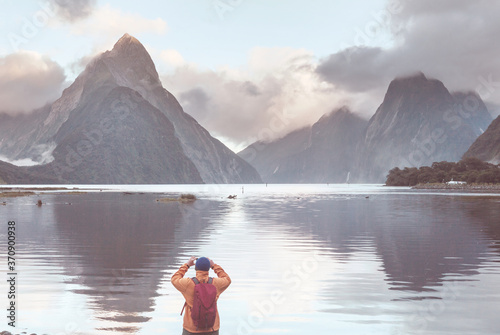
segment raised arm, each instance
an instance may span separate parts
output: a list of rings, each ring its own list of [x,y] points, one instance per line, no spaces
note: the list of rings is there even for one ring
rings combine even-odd
[[[172,274],[171,281],[174,287],[182,293],[186,291],[187,286],[191,279],[187,278],[183,278],[185,274],[188,270],[190,266],[193,266],[196,259],[196,257],[192,256],[187,263],[183,264],[176,273]]]
[[[222,267],[216,264],[215,263],[211,258],[210,260],[210,264],[212,269],[216,274],[219,277],[214,279],[214,284],[217,288],[219,294],[226,290],[229,285],[231,284],[231,280],[228,274],[224,271]]]

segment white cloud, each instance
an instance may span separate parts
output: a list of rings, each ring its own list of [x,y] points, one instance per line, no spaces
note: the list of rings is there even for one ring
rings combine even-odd
[[[73,21],[81,19],[89,16],[95,8],[96,0],[47,0],[54,6],[57,11],[58,16],[64,20],[69,21]]]
[[[500,23],[497,18],[500,4],[485,0],[472,2],[465,0],[443,0],[438,3],[431,0],[407,1],[387,0],[387,9],[372,15],[372,19],[363,27],[364,38],[356,37],[352,44],[326,58],[319,61],[307,50],[287,48],[255,48],[250,52],[248,61],[241,68],[222,68],[215,70],[201,70],[195,66],[183,64],[174,74],[162,76],[164,83],[179,99],[184,108],[212,133],[235,148],[256,139],[279,137],[292,130],[314,122],[323,114],[346,103],[354,112],[370,117],[382,101],[390,81],[397,77],[422,71],[429,77],[441,80],[449,90],[476,90],[489,105],[497,108],[500,104],[500,72],[499,43],[492,43],[497,39]],[[287,115],[284,126],[283,122],[283,112]]]
[[[91,36],[94,40],[95,48],[101,50],[109,49],[116,41],[120,37],[125,33],[129,33],[130,35],[137,36],[143,33],[152,33],[161,35],[166,33],[168,29],[167,24],[163,19],[159,18],[151,19],[145,18],[137,14],[127,13],[123,12],[108,5],[104,5],[93,10],[92,14],[85,18],[72,23],[68,28],[72,34],[76,35]],[[65,24],[63,21],[58,24]]]
[[[159,56],[162,61],[167,65],[169,69],[174,69],[178,67],[181,67],[187,64],[185,60],[181,54],[176,50],[172,49],[167,49],[169,50],[164,50],[159,53]]]
[[[8,159],[7,157],[0,155],[0,161],[2,161],[18,166],[32,166],[39,165],[39,163],[34,161],[30,158],[27,158],[13,161]]]
[[[92,7],[92,10],[86,15],[74,20],[68,20],[59,14],[59,20],[53,20],[50,24],[52,28],[60,30],[65,29],[75,36],[91,39],[91,51],[84,56],[70,64],[68,70],[68,75],[74,75],[75,77],[82,71],[91,59],[107,50],[111,50],[117,40],[126,33],[139,38],[141,34],[148,33],[162,35],[168,31],[167,23],[162,18],[149,19],[137,14],[124,12],[109,5],[105,5],[100,7]],[[50,0],[58,2],[58,0]],[[83,0],[81,2],[89,2]]]
[[[17,166],[32,166],[44,164],[48,164],[54,160],[54,157],[51,155],[56,147],[56,145],[53,141],[52,143],[40,145],[35,146],[33,149],[35,153],[34,157],[36,157],[35,160],[31,158],[27,158],[15,160],[10,160],[7,156],[0,155],[0,161],[4,161]]]
[[[65,76],[64,71],[58,64],[46,57],[34,52],[23,51],[0,58],[0,111],[10,113],[29,112],[57,99],[60,95],[65,84]]]
[[[500,3],[491,1],[443,0],[438,2],[430,0],[402,1],[400,10],[390,17],[391,30],[397,43],[388,48],[382,48],[364,45],[352,46],[334,54],[321,62],[317,72],[326,80],[338,87],[368,99],[372,96],[376,98],[371,101],[374,106],[372,113],[381,101],[390,81],[396,77],[422,71],[428,76],[442,81],[449,90],[476,90],[482,98],[496,104],[500,104],[500,48],[498,43],[492,43],[497,37],[500,26],[496,13],[500,10]],[[379,92],[373,95],[374,90]]]
[[[278,138],[293,130],[315,122],[324,114],[346,102],[346,98],[342,93],[334,91],[334,86],[321,80],[315,71],[316,61],[310,52],[302,49],[280,48],[259,48],[250,51],[248,62],[240,68],[221,68],[217,70],[202,70],[193,65],[187,64],[177,68],[174,73],[162,75],[162,81],[166,89],[170,90],[179,100],[185,111],[191,115],[215,136],[222,140],[234,150],[238,150],[256,140],[266,140]],[[180,54],[176,59],[183,59]]]

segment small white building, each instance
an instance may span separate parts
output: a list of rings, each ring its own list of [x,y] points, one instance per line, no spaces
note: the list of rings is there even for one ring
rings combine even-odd
[[[464,181],[454,181],[453,179],[445,184],[450,185],[463,185],[468,184]]]

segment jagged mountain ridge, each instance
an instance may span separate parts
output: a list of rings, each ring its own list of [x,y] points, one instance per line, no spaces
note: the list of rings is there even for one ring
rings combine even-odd
[[[337,183],[346,181],[355,161],[355,150],[366,126],[366,121],[353,113],[346,106],[323,116],[312,126],[297,130],[282,138],[268,143],[256,142],[238,154],[256,167],[265,182],[290,183]]]
[[[495,164],[500,164],[500,116],[493,121],[484,133],[480,136],[475,141],[464,155],[464,158],[471,157],[475,157],[488,162]]]
[[[185,113],[173,95],[163,88],[151,58],[141,43],[127,33],[108,51],[95,58],[85,70],[54,104],[47,106],[22,126],[17,125],[15,141],[5,135],[9,126],[0,127],[5,132],[0,139],[0,153],[9,152],[13,160],[35,156],[40,150],[56,146],[53,153],[57,161],[44,166],[25,168],[22,173],[33,173],[39,176],[57,172],[64,182],[129,182],[254,182],[260,180],[256,171],[214,138],[191,117]],[[388,170],[394,167],[419,166],[442,160],[457,161],[491,122],[491,117],[480,97],[474,92],[449,92],[442,82],[419,73],[413,76],[397,78],[390,83],[383,102],[367,124],[336,126],[346,121],[327,122],[335,115],[349,114],[338,111],[322,118],[312,127],[301,129],[272,143],[256,143],[239,153],[257,168],[267,182],[343,182],[350,173],[352,182],[383,182]],[[116,104],[132,111],[134,116],[146,116],[148,126],[158,123],[163,124],[162,132],[142,141],[156,150],[144,150],[132,143],[125,151],[115,149],[130,138],[119,132],[120,141],[112,140],[114,146],[79,157],[92,160],[92,164],[75,163],[74,149],[85,139],[85,132],[100,126],[99,122],[85,122],[85,111],[95,109],[96,119],[107,117],[96,111],[108,109]],[[131,89],[114,95],[115,102],[107,102],[107,94],[120,87]],[[66,168],[72,164],[83,170],[75,177]],[[164,147],[176,155],[175,159],[163,154],[157,155]],[[166,171],[176,171],[180,166],[183,173],[165,178]],[[168,144],[155,145],[153,139],[169,138]],[[126,96],[125,100],[135,101],[132,105],[120,104],[121,96]],[[108,155],[120,154],[121,160],[106,160]],[[38,123],[38,127],[26,132],[28,125]],[[123,124],[123,131],[133,129],[131,125]],[[4,116],[0,119],[12,123],[14,119]],[[95,103],[102,103],[104,107],[88,107]],[[85,124],[88,130],[78,131],[81,124]],[[132,161],[131,157],[141,156],[142,161]],[[112,165],[102,168],[102,161]],[[139,100],[142,108],[135,110]],[[148,180],[144,175],[155,176]],[[114,173],[114,177],[102,178]]]
[[[491,116],[481,98],[474,92],[458,92],[450,93],[441,81],[427,78],[422,72],[414,75],[394,79],[390,84],[382,103],[368,122],[353,121],[347,122],[348,110],[341,110],[323,117],[311,128],[300,129],[278,140],[268,143],[256,142],[238,154],[256,167],[265,181],[286,183],[301,182],[346,182],[349,174],[349,182],[366,183],[383,183],[389,170],[395,167],[405,167],[429,165],[436,161],[458,161],[478,136],[482,134],[491,122]]]
[[[355,180],[359,182],[384,182],[388,171],[394,167],[404,167],[429,165],[436,161],[458,161],[466,150],[491,122],[491,116],[481,98],[475,92],[458,92],[451,94],[440,80],[428,79],[422,72],[408,77],[395,78],[390,84],[384,100],[370,120],[363,139],[358,149],[358,160]]]
[[[113,50],[104,53],[101,57],[108,67],[119,85],[129,87],[140,93],[144,98],[166,115],[173,124],[178,137],[186,155],[196,166],[204,182],[209,183],[223,183],[256,182],[260,181],[260,177],[256,171],[218,140],[214,138],[193,118],[185,113],[175,97],[162,86],[160,80],[150,56],[140,42],[126,33],[116,44]],[[136,61],[141,58],[142,64]],[[132,62],[133,67],[129,68]]]
[[[20,145],[10,150],[11,160],[34,156],[34,148],[48,144],[56,146],[53,153],[55,161],[47,165],[25,168],[34,173],[58,173],[61,182],[138,183],[221,183],[260,182],[260,177],[255,169],[214,138],[190,116],[184,112],[175,97],[162,87],[153,62],[143,45],[132,36],[125,34],[112,49],[94,58],[71,86],[66,89],[58,100],[52,104],[45,120],[23,136],[29,140],[30,146]],[[102,120],[109,117],[108,110],[113,107],[117,109],[127,109],[129,117],[134,119],[135,123],[125,120],[118,120],[120,131],[107,133],[106,140],[97,145],[93,145],[84,135],[99,127]],[[90,147],[89,154],[78,154],[78,145],[83,143]],[[126,147],[124,141],[128,140],[125,131],[137,142]],[[127,102],[120,101],[124,95]],[[116,101],[108,101],[112,96]],[[156,131],[149,134],[150,128]]]

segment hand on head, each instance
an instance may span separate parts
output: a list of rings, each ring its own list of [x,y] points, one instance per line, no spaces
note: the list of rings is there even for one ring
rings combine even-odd
[[[188,266],[192,266],[194,265],[197,258],[194,256],[190,256],[192,257],[188,260],[187,264]]]

